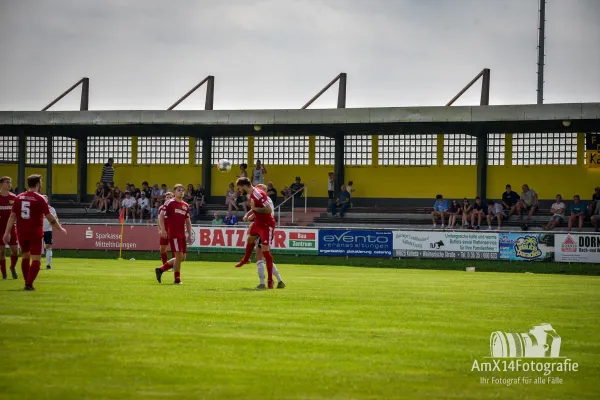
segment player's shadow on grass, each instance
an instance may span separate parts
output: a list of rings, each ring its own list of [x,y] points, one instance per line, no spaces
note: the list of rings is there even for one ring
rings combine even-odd
[[[240,288],[239,291],[248,292],[263,292],[267,290],[262,290],[254,288]]]
[[[26,291],[22,288],[20,289],[6,289],[0,290],[0,292],[24,292]]]

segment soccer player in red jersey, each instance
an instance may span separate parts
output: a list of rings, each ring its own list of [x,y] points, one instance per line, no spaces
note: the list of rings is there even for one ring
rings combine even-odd
[[[43,221],[44,217],[48,220],[53,227],[66,235],[67,232],[58,222],[50,212],[48,202],[38,193],[42,183],[41,175],[32,175],[27,178],[29,190],[17,196],[13,204],[13,208],[4,233],[4,242],[9,244],[12,237],[12,225],[16,221],[18,238],[22,253],[22,271],[25,282],[25,290],[31,291],[34,290],[33,284],[40,270],[40,263],[43,239]]]
[[[4,235],[5,230],[12,211],[12,207],[16,196],[12,193],[10,191],[12,187],[12,179],[7,176],[0,177],[0,235]],[[0,237],[0,268],[3,280],[7,280],[6,257],[6,244],[8,244],[11,252],[10,261],[10,271],[13,279],[18,279],[18,275],[16,271],[16,267],[18,260],[18,251],[16,229],[15,225],[13,223],[11,231],[11,238],[10,242],[6,243]]]
[[[181,284],[180,276],[181,264],[184,261],[187,250],[186,230],[188,234],[188,238],[192,239],[192,229],[190,217],[190,207],[183,199],[185,192],[185,188],[180,183],[174,186],[174,198],[165,203],[164,209],[159,216],[159,223],[166,227],[166,230],[161,231],[161,235],[164,239],[168,239],[171,249],[174,254],[174,258],[164,263],[162,267],[155,269],[156,277],[159,283],[161,283],[161,277],[164,272],[174,268],[175,284]],[[169,220],[165,226],[165,219]]]
[[[159,240],[160,248],[160,252],[161,258],[163,265],[169,260],[167,254],[169,243],[168,239],[162,237],[162,232],[167,230],[166,225],[169,220],[165,219],[161,222],[160,217],[158,220],[158,230],[160,241]],[[167,202],[173,198],[173,193],[168,191],[165,195],[165,204],[159,207],[158,214],[160,215],[165,209],[166,202]]]
[[[261,240],[259,236],[256,241],[256,253],[255,257],[257,266],[257,272],[259,279],[259,285],[255,288],[261,290],[266,289],[265,278],[265,261],[262,252]],[[277,288],[282,290],[286,286],[282,279],[277,267],[275,263],[273,263],[273,274],[278,281]],[[254,220],[255,216],[253,211],[249,211],[244,218],[244,222],[252,222],[249,226],[248,232],[252,231],[252,224]],[[266,193],[267,193],[268,189],[267,185],[261,184],[255,185]]]
[[[252,253],[256,245],[256,239],[260,236],[262,255],[266,261],[268,281],[268,289],[273,289],[274,284],[273,279],[273,258],[270,249],[276,224],[273,214],[274,206],[271,199],[267,196],[265,192],[259,188],[253,186],[248,178],[238,178],[236,183],[238,188],[244,195],[249,194],[251,206],[254,216],[254,221],[251,226],[248,235],[245,254],[241,261],[234,266],[238,268],[249,262]]]

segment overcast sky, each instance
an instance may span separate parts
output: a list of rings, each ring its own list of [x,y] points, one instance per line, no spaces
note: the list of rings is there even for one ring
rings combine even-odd
[[[491,104],[536,103],[538,0],[147,0],[141,1],[109,0],[0,0],[0,110],[39,110],[83,76],[90,77],[90,109],[165,109],[208,74],[216,76],[215,109],[299,108],[340,72],[348,73],[348,107],[443,105],[485,67],[491,68]],[[550,0],[547,5],[546,77],[545,102],[600,102],[600,0]],[[177,109],[203,109],[205,92],[203,88],[180,105]],[[52,110],[78,110],[79,90],[55,105]],[[310,107],[329,108],[336,107],[336,86]],[[479,104],[479,84],[462,97],[456,105]]]

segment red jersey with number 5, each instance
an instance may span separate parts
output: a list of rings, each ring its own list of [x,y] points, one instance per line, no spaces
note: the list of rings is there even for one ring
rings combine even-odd
[[[165,220],[165,227],[168,233],[168,239],[185,238],[186,236],[185,231],[186,221],[190,214],[189,215],[190,206],[184,201],[179,202],[173,199],[165,203],[163,213]]]
[[[39,193],[28,191],[17,196],[13,204],[12,212],[16,213],[17,219],[17,232],[20,239],[24,238],[29,239],[43,238],[43,220],[46,215],[50,214],[49,206],[45,199]]]
[[[12,212],[12,208],[16,197],[14,194],[9,192],[7,196],[0,195],[0,234],[3,235],[9,218]]]
[[[264,208],[269,205],[273,211],[274,206],[272,200],[267,195],[264,191],[257,187],[254,187],[250,197],[251,201],[253,201],[256,208]],[[270,213],[263,213],[256,211],[254,213],[255,219],[255,223],[263,225],[271,225],[275,223],[275,220],[272,212]]]

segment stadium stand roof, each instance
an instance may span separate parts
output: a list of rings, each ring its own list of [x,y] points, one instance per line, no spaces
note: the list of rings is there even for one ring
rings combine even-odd
[[[430,107],[419,107],[281,110],[223,110],[173,111],[152,110],[130,111],[8,111],[0,112],[0,134],[12,134],[26,129],[28,135],[47,134],[64,134],[71,136],[134,134],[143,135],[165,134],[167,130],[174,131],[184,131],[191,136],[243,135],[288,134],[309,132],[317,134],[354,133],[362,131],[371,133],[384,132],[402,133],[427,132],[455,132],[468,133],[495,132],[529,132],[594,131],[600,129],[600,103],[567,103],[565,104]],[[570,121],[569,127],[563,125],[563,121]],[[260,124],[259,132],[253,128]]]

